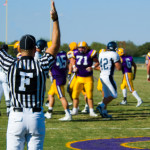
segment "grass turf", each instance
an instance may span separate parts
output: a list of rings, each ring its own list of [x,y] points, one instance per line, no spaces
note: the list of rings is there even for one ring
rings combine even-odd
[[[108,111],[110,115],[111,113],[114,118],[110,120],[101,118],[101,115],[95,118],[91,117],[87,114],[82,114],[80,111],[78,116],[73,116],[73,120],[70,122],[60,122],[58,119],[64,116],[64,112],[60,102],[56,96],[55,104],[53,112],[53,116],[52,119],[46,120],[46,133],[44,145],[44,150],[64,150],[71,149],[66,147],[67,142],[83,140],[90,139],[97,139],[125,137],[134,137],[141,136],[146,137],[150,136],[149,132],[150,128],[149,123],[150,125],[150,94],[149,90],[150,88],[150,84],[146,78],[147,72],[146,74],[146,69],[138,68],[136,78],[134,82],[134,87],[138,94],[143,100],[144,102],[141,107],[136,108],[137,101],[128,90],[127,99],[129,105],[123,106],[119,104],[122,100],[122,92],[120,86],[122,79],[122,74],[120,70],[120,72],[116,71],[114,77],[117,84],[118,94],[118,98],[112,101],[108,106]],[[3,97],[1,102],[0,109],[1,113],[0,120],[0,150],[6,149],[6,141],[7,121],[8,119],[6,115],[6,109],[5,102]],[[97,85],[97,81],[95,79],[94,84],[94,92],[93,96],[94,102],[94,107],[96,110],[97,103],[102,100],[101,93],[96,89]],[[129,143],[130,146],[135,147],[143,148],[147,149],[150,148],[150,142],[140,142],[136,143]],[[79,106],[81,111],[83,109],[85,103],[82,94],[80,96],[80,102]],[[94,75],[97,79],[99,76],[99,72],[94,70]],[[51,83],[48,78],[47,83],[47,91],[48,91]],[[71,101],[67,92],[66,91],[66,96],[69,102]],[[46,91],[45,102],[47,99],[47,93]],[[47,109],[44,105],[45,111],[47,111]],[[69,107],[72,108],[72,106]]]

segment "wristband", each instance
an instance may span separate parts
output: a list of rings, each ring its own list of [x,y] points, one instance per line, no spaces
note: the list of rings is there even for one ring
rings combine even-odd
[[[71,74],[71,72],[68,72],[68,74]]]
[[[53,21],[53,22],[58,21],[58,17],[54,20]]]
[[[94,65],[91,66],[94,70],[95,66]]]
[[[58,16],[56,11],[56,15],[57,15],[55,19],[54,18],[53,22],[58,21]]]
[[[149,79],[150,77],[150,75],[147,75],[147,79]]]

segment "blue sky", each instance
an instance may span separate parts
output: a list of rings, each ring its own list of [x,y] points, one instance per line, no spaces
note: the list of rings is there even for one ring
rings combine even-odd
[[[150,0],[55,0],[57,10],[59,15],[61,34],[61,43],[69,43],[73,41],[79,42],[80,41],[86,41],[89,45],[93,42],[100,42],[106,44],[110,41],[114,40],[119,41],[133,41],[137,45],[141,45],[146,42],[150,42],[150,17],[149,19],[150,11]],[[22,35],[27,34],[31,34],[35,36],[37,40],[41,38],[50,39],[50,0],[8,0],[8,43],[15,40],[19,40]],[[5,21],[6,13],[6,7],[4,6],[5,0],[0,0],[0,41],[5,41],[5,33],[6,19]]]

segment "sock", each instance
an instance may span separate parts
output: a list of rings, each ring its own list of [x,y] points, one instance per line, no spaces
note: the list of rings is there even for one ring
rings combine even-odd
[[[48,107],[48,112],[51,113],[52,113],[53,109],[53,107]]]
[[[74,106],[72,111],[74,112],[78,112],[78,108],[74,108]]]
[[[125,100],[127,99],[125,99],[127,96],[127,91],[128,90],[124,89],[122,91],[124,99]]]
[[[88,107],[89,107],[87,103],[85,104],[85,108]]]
[[[142,100],[141,99],[135,90],[132,94],[137,100],[138,102]]]
[[[95,111],[93,110],[95,109],[91,108],[89,109],[90,113],[93,113]]]
[[[65,112],[66,115],[70,115],[70,110],[68,109],[66,109]]]

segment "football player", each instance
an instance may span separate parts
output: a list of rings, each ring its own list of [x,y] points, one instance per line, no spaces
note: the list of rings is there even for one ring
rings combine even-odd
[[[150,52],[147,54],[148,58],[147,71],[147,80],[150,81]]]
[[[102,89],[102,83],[100,79],[101,78],[98,78],[97,89],[99,91],[102,93],[102,100],[104,97],[104,93]],[[99,56],[100,58],[100,54],[106,51],[106,49],[100,49],[99,54]],[[98,68],[95,68],[95,70],[100,70],[100,67],[96,67]],[[100,101],[99,105],[101,103]]]
[[[99,111],[101,116],[104,118],[111,118],[112,116],[107,113],[107,106],[113,99],[117,98],[117,87],[115,82],[113,78],[115,67],[117,70],[121,70],[121,66],[120,59],[119,55],[116,53],[117,47],[117,46],[116,42],[112,41],[107,44],[107,51],[103,53],[101,53],[99,58],[100,66],[100,71],[101,69],[100,75],[100,79],[102,83],[104,93],[104,97],[103,102],[99,105],[97,106],[97,110]]]
[[[133,60],[132,56],[128,55],[125,54],[125,50],[122,48],[118,48],[117,53],[119,54],[122,65],[123,80],[122,81],[121,88],[123,95],[124,99],[123,100],[120,104],[125,105],[127,104],[127,92],[126,88],[127,86],[129,90],[132,94],[137,100],[137,104],[136,107],[139,107],[143,102],[142,100],[134,89],[133,82],[134,78],[135,80],[137,66],[136,65],[134,61]],[[133,74],[132,71],[132,66],[134,69]]]
[[[145,61],[146,66],[147,68],[148,64],[150,56],[150,52],[148,52],[145,58]]]
[[[89,49],[87,43],[84,41],[78,43],[78,50],[73,52],[73,50],[70,56],[74,59],[72,59],[73,69],[73,73],[74,71],[77,75],[77,78],[74,86],[73,89],[72,95],[73,99],[73,106],[72,115],[77,115],[78,113],[79,95],[81,91],[85,88],[86,95],[88,100],[89,111],[89,115],[92,116],[96,117],[98,115],[96,114],[95,113],[93,107],[93,69],[99,65],[98,58],[97,59],[97,54],[96,50]]]
[[[43,51],[44,53],[47,47],[47,42],[44,40],[38,40],[36,43],[36,52],[34,58],[36,60],[40,58],[41,58]]]
[[[64,117],[58,120],[63,121],[68,121],[72,120],[72,116],[71,116],[69,108],[68,103],[65,97],[65,92],[64,87],[66,83],[67,67],[67,58],[66,53],[65,51],[61,51],[57,54],[55,64],[52,66],[51,71],[53,79],[53,81],[51,85],[50,89],[48,93],[49,102],[49,106],[48,110],[45,114],[45,116],[48,120],[49,119],[52,117],[52,113],[54,102],[54,95],[57,95],[58,99],[60,99],[60,100],[65,111],[65,117]]]
[[[69,82],[68,83],[67,90],[69,94],[71,99],[73,100],[72,97],[73,88],[75,84],[76,78],[76,73],[72,73],[74,74],[71,76],[73,68],[72,70],[72,60],[73,58],[71,57],[72,53],[73,50],[73,52],[78,51],[78,46],[76,42],[72,42],[69,44],[69,48],[70,50],[67,54],[67,56],[69,60],[69,64],[68,77]],[[85,102],[85,106],[83,110],[80,112],[85,113],[89,113],[89,107],[87,101],[87,97],[85,92],[85,88],[84,90],[83,88],[82,93],[84,97]]]
[[[1,99],[4,92],[5,102],[7,107],[6,114],[7,112],[7,116],[9,116],[10,108],[10,100],[9,89],[8,84],[7,75],[2,67],[0,67],[0,101],[1,103]],[[0,49],[4,49],[7,53],[8,49],[8,45],[7,44],[3,44]]]

